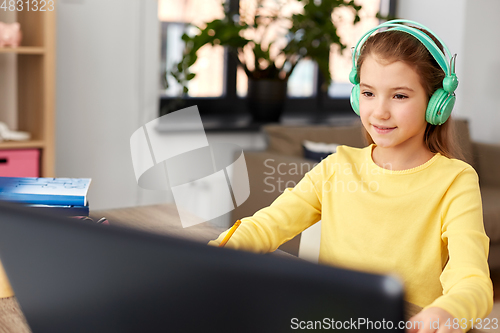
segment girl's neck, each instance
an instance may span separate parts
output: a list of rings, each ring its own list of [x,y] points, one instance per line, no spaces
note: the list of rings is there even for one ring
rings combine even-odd
[[[425,145],[411,149],[407,149],[410,147],[392,147],[388,148],[380,147],[375,145],[372,152],[372,159],[374,163],[383,168],[395,171],[412,169],[425,163],[431,159],[434,155]]]

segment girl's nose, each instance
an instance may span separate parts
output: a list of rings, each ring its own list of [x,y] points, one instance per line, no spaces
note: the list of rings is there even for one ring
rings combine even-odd
[[[376,118],[385,120],[390,118],[390,113],[389,109],[387,105],[384,101],[380,101],[376,106],[373,111],[372,115]]]

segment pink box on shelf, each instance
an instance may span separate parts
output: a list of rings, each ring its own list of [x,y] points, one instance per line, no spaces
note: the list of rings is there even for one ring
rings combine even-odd
[[[39,177],[39,163],[40,151],[37,149],[17,149],[13,150],[0,150],[0,177]]]

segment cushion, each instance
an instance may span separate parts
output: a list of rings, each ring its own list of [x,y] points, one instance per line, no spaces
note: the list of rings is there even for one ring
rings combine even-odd
[[[500,242],[500,205],[498,204],[500,201],[500,188],[492,186],[481,186],[481,191],[483,207],[483,218],[485,230],[486,233],[490,239],[491,243],[495,243]]]
[[[474,166],[479,176],[481,186],[485,185],[490,186],[495,186],[500,189],[500,173],[497,166],[500,166],[500,145],[498,144],[485,143],[477,142],[473,142],[474,156],[477,164]]]
[[[268,143],[268,151],[291,156],[303,157],[303,149],[302,144],[304,140],[327,143],[333,143],[361,148],[367,146],[363,136],[361,123],[358,119],[353,125],[347,126],[315,125],[317,126],[298,126],[276,125],[267,125],[262,128],[267,137]]]
[[[303,157],[307,159],[313,160],[317,162],[320,162],[329,155],[336,152],[336,150],[339,145],[334,143],[330,144],[324,143],[322,142],[320,143],[307,140],[304,140],[303,145]]]

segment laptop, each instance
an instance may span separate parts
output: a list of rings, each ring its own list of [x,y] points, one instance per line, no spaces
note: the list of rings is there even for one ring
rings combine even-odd
[[[298,330],[317,331],[332,329],[339,331],[377,331],[404,332],[396,326],[403,320],[403,285],[392,277],[346,270],[283,257],[262,255],[222,248],[211,247],[204,244],[110,225],[106,226],[55,216],[6,203],[0,203],[0,257],[22,310],[33,332],[118,332],[294,332]]]

